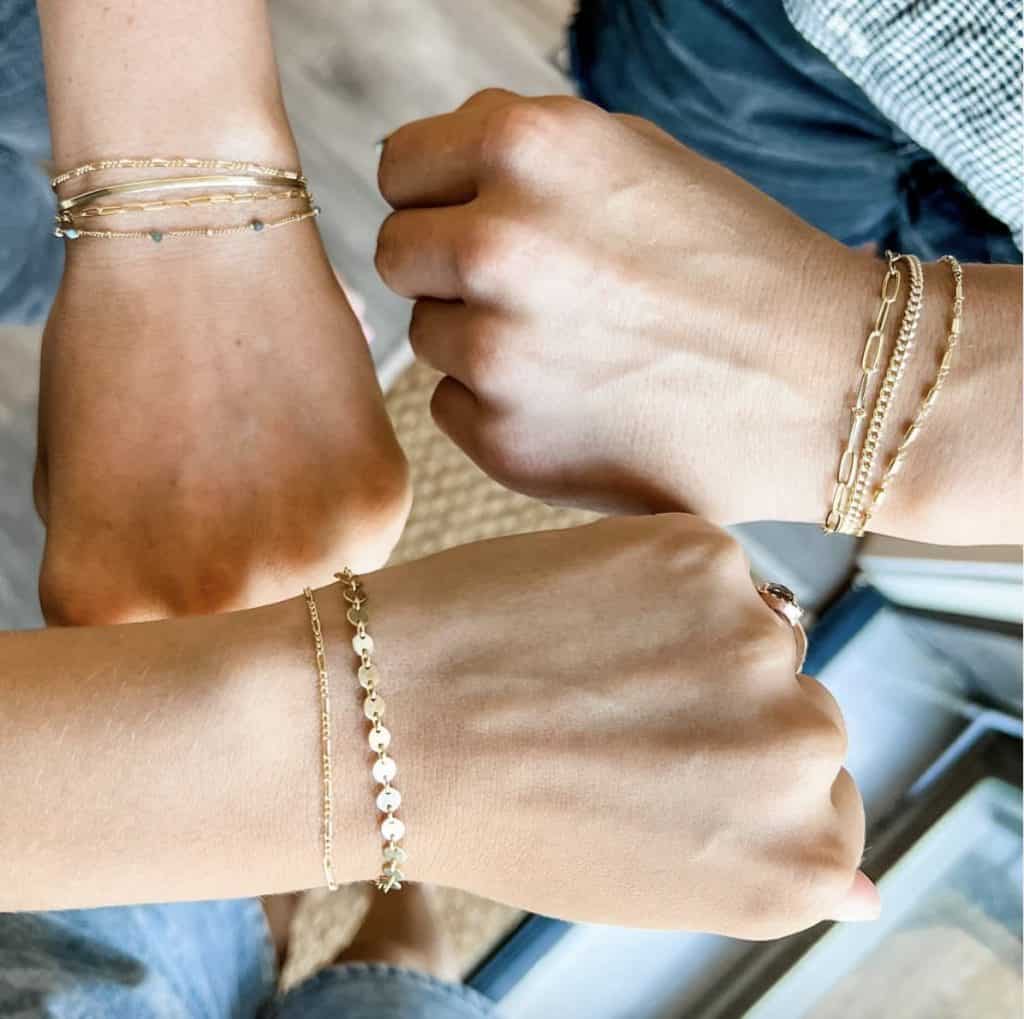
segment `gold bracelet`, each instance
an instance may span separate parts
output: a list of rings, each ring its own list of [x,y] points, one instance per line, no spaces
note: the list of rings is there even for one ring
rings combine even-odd
[[[324,642],[316,601],[312,591],[307,587],[304,592],[314,639],[320,713],[321,781],[321,817],[322,863],[326,886],[331,891],[337,890],[338,886],[334,876],[333,855],[333,795],[331,713],[328,675]]]
[[[899,296],[902,276],[896,267],[897,258],[889,252],[888,268],[881,285],[881,301],[874,325],[865,342],[860,363],[860,373],[854,403],[851,409],[851,424],[846,446],[840,460],[830,508],[824,523],[825,533],[834,533],[841,528],[847,509],[851,487],[858,464],[861,430],[867,414],[867,398],[871,379],[879,370],[884,343],[885,331],[889,310]]]
[[[164,231],[153,229],[146,231],[106,231],[82,229],[58,225],[54,232],[54,236],[75,240],[81,238],[104,239],[147,239],[156,243],[162,242],[165,238],[184,237],[201,237],[212,238],[249,232],[260,233],[318,217],[321,212],[320,206],[314,206],[307,210],[280,219],[265,221],[256,218],[242,225],[222,227],[204,227],[176,229]]]
[[[963,271],[959,262],[953,255],[945,255],[940,260],[950,265],[954,283],[954,294],[949,329],[943,354],[934,381],[923,398],[895,453],[890,460],[878,485],[875,489],[863,517],[863,523],[858,533],[862,534],[872,516],[882,504],[887,494],[888,487],[901,470],[910,446],[915,442],[925,421],[930,414],[951,368],[953,355],[959,341],[962,325],[963,301]]]
[[[69,170],[60,172],[50,179],[50,186],[55,189],[65,182],[105,170],[114,169],[185,168],[196,169],[213,169],[229,172],[243,172],[247,174],[257,174],[305,183],[301,170],[290,170],[267,166],[256,162],[240,160],[228,160],[185,157],[125,157],[88,162]]]
[[[384,840],[382,869],[374,884],[384,893],[400,889],[404,876],[400,868],[407,858],[406,852],[399,844],[405,833],[405,824],[395,815],[402,801],[401,793],[392,785],[398,767],[388,752],[392,739],[390,731],[382,725],[386,705],[378,692],[379,670],[373,659],[374,641],[367,631],[368,615],[366,609],[367,596],[359,577],[347,568],[334,576],[340,581],[343,599],[347,603],[346,619],[356,629],[351,643],[359,661],[358,681],[365,692],[363,711],[370,724],[368,743],[376,758],[372,768],[373,779],[382,787],[376,795],[376,807],[386,816],[380,826],[380,833]]]
[[[273,177],[262,175],[214,175],[128,181],[83,192],[59,201],[57,210],[62,213],[71,211],[109,196],[160,191],[174,192],[207,188],[236,188],[257,185],[274,188],[292,187]]]
[[[893,399],[904,374],[909,354],[913,346],[921,311],[923,296],[923,273],[920,261],[915,255],[898,255],[908,265],[910,276],[910,290],[895,344],[889,358],[885,374],[872,411],[860,456],[854,485],[847,512],[844,516],[841,529],[843,533],[859,535],[863,533],[864,516],[863,503],[883,430]]]
[[[59,223],[72,223],[76,219],[100,218],[129,213],[147,212],[179,208],[191,208],[204,205],[231,204],[245,204],[266,201],[279,201],[309,197],[307,190],[290,188],[286,190],[254,191],[223,194],[203,194],[193,197],[175,198],[110,206],[90,206],[73,213],[69,212],[57,217]]]

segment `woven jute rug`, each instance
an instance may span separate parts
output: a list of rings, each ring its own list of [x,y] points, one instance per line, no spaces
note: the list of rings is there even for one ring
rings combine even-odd
[[[416,363],[395,382],[386,399],[387,406],[410,466],[415,499],[407,527],[393,557],[394,563],[417,559],[446,548],[496,536],[578,525],[594,518],[591,514],[576,510],[554,508],[504,489],[485,475],[435,427],[429,412],[429,400],[439,375]],[[346,886],[333,893],[314,891],[305,895],[296,916],[283,981],[288,986],[329,962],[346,945],[356,931],[368,901],[369,885]],[[442,889],[444,928],[467,973],[523,918],[520,911],[455,890]]]

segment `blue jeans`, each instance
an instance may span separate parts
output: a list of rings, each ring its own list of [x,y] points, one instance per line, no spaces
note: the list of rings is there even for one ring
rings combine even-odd
[[[40,40],[34,0],[0,0],[0,323],[26,323],[39,321],[46,316],[63,269],[63,244],[52,236],[55,202],[39,163],[49,157],[50,147]]]
[[[726,166],[823,231],[850,245],[868,245],[915,253],[928,261],[950,252],[963,261],[1020,263],[1022,257],[1005,225],[993,218],[938,162],[881,115],[864,93],[794,29],[778,0],[582,0],[570,34],[572,68],[582,95],[604,108],[649,119],[692,148]]]
[[[466,986],[446,983],[416,972],[379,964],[348,964],[325,969],[283,995],[276,995],[276,962],[260,902],[250,900],[156,905],[30,914],[0,914],[0,1017],[6,1019],[351,1019],[494,1019],[496,1014],[489,1000]]]

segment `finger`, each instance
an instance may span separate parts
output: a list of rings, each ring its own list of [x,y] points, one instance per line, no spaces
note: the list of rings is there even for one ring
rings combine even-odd
[[[833,909],[830,919],[841,922],[863,922],[877,919],[881,911],[881,899],[877,888],[864,872],[858,870],[850,887],[842,901]]]
[[[501,89],[487,89],[474,95],[454,112],[409,123],[396,130],[383,143],[378,170],[378,183],[382,196],[395,209],[423,206],[461,204],[472,200],[476,195],[482,164],[482,145],[487,118],[494,110],[521,99],[517,94]]]
[[[811,677],[803,674],[797,674],[796,679],[806,696],[810,698],[821,713],[827,717],[841,734],[843,753],[841,758],[845,761],[848,738],[846,726],[840,707],[831,693],[823,684]]]
[[[856,859],[850,861],[855,867],[860,861],[864,849],[866,824],[863,802],[859,791],[850,773],[844,767],[839,773],[831,788],[831,799],[834,811],[837,835],[848,850],[857,854]],[[865,904],[862,899],[853,904],[848,904],[849,892],[826,914],[832,916],[841,912],[845,915],[849,910]]]
[[[484,410],[474,394],[453,377],[446,377],[437,384],[430,406],[432,417],[440,429],[475,462],[480,463],[481,445],[479,440],[481,420]]]
[[[466,215],[461,207],[438,209],[408,209],[392,213],[383,223],[378,236],[375,264],[382,281],[392,290],[406,298],[430,297],[452,300],[462,297],[461,278],[457,258],[458,242],[466,227]]]
[[[490,391],[495,378],[501,374],[494,366],[499,353],[501,323],[492,312],[467,307],[464,303],[421,299],[414,305],[409,331],[410,344],[418,358],[444,374],[453,377],[476,395],[492,399],[496,394]]]

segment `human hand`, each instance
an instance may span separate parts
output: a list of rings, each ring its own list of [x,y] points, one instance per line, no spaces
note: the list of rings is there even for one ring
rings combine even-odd
[[[48,530],[39,586],[44,613],[51,622],[83,624],[215,611],[278,600],[310,584],[327,583],[340,562],[379,568],[400,534],[410,504],[406,465],[388,420],[364,339],[312,228],[306,224],[263,237],[222,238],[204,247],[141,247],[128,260],[96,243],[70,252],[66,275],[43,338],[36,502]]]
[[[507,538],[457,548],[365,578],[390,727],[395,734],[410,849],[409,878],[448,884],[535,911],[578,920],[657,928],[689,928],[753,938],[779,937],[827,918],[870,918],[877,910],[877,892],[857,870],[864,844],[864,815],[858,791],[842,765],[846,747],[841,714],[828,692],[811,678],[795,675],[796,644],[790,627],[767,608],[753,587],[742,551],[728,535],[696,517],[672,515],[611,519],[587,527]],[[341,598],[323,599],[332,613],[341,611]]]
[[[435,395],[432,409],[439,426],[493,477],[511,487],[546,500],[625,512],[689,508],[722,523],[750,519],[821,519],[849,414],[847,389],[883,272],[872,257],[847,251],[723,168],[703,159],[648,122],[607,113],[567,96],[530,99],[490,89],[451,114],[405,125],[388,138],[380,161],[380,190],[395,209],[380,231],[376,265],[394,291],[416,300],[409,335],[416,354],[446,374]]]

